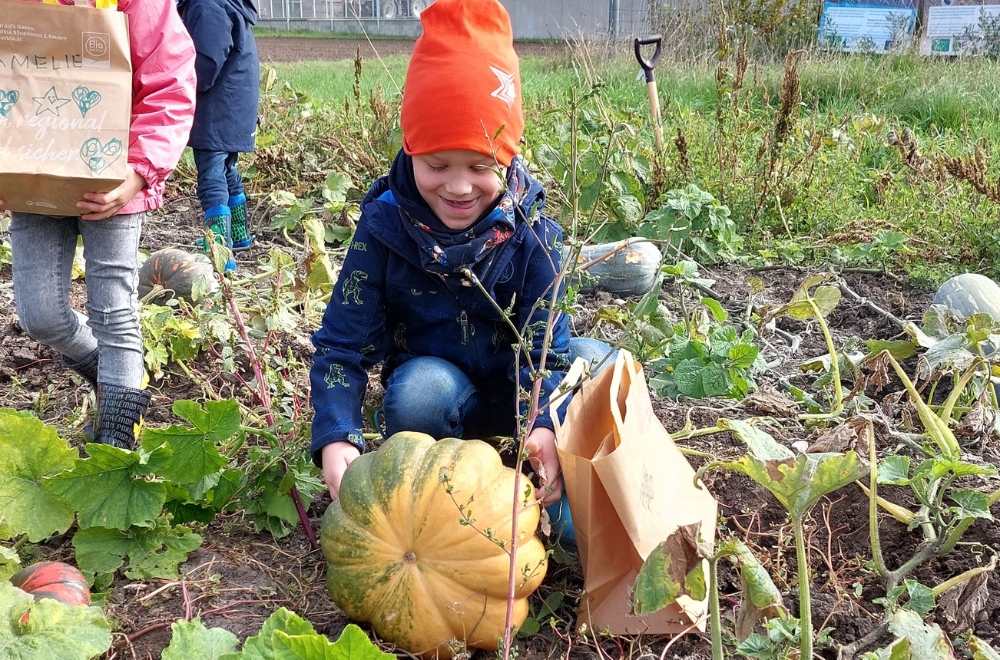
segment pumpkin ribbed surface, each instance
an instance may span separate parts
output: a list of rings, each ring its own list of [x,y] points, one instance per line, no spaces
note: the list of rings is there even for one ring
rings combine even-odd
[[[12,585],[31,595],[36,599],[50,598],[69,605],[89,605],[91,600],[88,583],[79,570],[71,565],[59,562],[40,562],[29,566],[14,574],[10,579]]]
[[[352,620],[370,622],[380,636],[413,653],[429,656],[451,657],[449,642],[454,639],[476,648],[495,649],[504,632],[510,558],[508,552],[483,534],[488,530],[510,548],[515,471],[502,465],[499,453],[484,441],[451,439],[435,440],[420,433],[397,433],[377,450],[356,459],[345,472],[339,495],[323,516],[321,545],[329,563],[327,585],[332,599]],[[543,580],[547,564],[545,549],[535,534],[539,517],[530,483],[522,478],[517,540],[517,572],[513,623],[520,627],[528,613],[527,598]],[[465,506],[472,524],[464,524],[459,505]]]
[[[142,300],[155,289],[162,290],[157,299],[168,299],[174,296],[190,300],[195,279],[200,275],[205,275],[209,289],[214,289],[216,284],[212,264],[202,255],[197,255],[174,248],[165,248],[150,254],[139,270],[138,279],[138,295]]]

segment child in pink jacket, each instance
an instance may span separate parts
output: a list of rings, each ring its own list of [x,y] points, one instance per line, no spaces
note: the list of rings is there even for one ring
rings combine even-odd
[[[13,212],[10,230],[13,252],[13,280],[16,308],[22,328],[33,338],[62,353],[64,363],[92,384],[98,394],[93,440],[131,450],[135,442],[134,427],[148,406],[151,396],[142,386],[144,371],[137,296],[138,244],[145,212],[162,206],[165,182],[177,163],[188,140],[194,113],[195,87],[195,48],[177,13],[173,0],[89,0],[90,7],[122,11],[128,17],[133,75],[127,180],[110,192],[87,193],[77,204],[79,216],[47,216]],[[86,266],[87,316],[73,310],[69,295],[73,257],[79,236],[83,238]],[[23,0],[73,6],[75,0]]]

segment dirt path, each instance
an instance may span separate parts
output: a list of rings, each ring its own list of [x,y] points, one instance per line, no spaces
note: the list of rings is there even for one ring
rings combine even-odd
[[[364,39],[335,38],[257,37],[257,43],[261,62],[274,63],[308,61],[333,61],[354,58],[359,46],[364,58],[375,56],[373,45],[381,56],[400,54],[407,55],[412,51],[414,40],[404,39],[381,39],[370,42]],[[550,56],[562,54],[566,48],[564,44],[554,43],[529,42],[515,44],[515,48],[520,56]]]

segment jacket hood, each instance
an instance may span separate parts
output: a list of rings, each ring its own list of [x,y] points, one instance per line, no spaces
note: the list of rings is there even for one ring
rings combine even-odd
[[[251,25],[255,25],[259,16],[256,0],[176,0],[178,10],[182,10],[186,7],[198,2],[210,1],[211,2],[216,2],[221,5],[227,5],[236,11],[246,19]]]

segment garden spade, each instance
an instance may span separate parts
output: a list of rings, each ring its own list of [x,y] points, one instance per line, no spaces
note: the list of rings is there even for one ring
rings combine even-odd
[[[660,118],[660,111],[657,90],[654,73],[654,67],[661,54],[662,40],[659,34],[637,38],[634,42],[635,55],[645,75],[651,116],[653,123],[656,147],[658,151],[663,151],[663,136]],[[655,50],[651,58],[647,60],[642,53],[643,46],[655,45]]]

